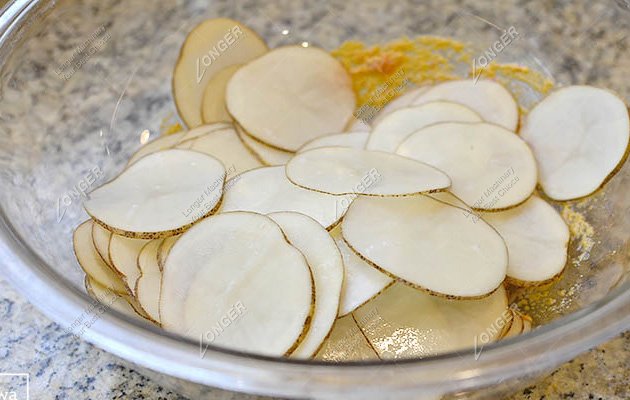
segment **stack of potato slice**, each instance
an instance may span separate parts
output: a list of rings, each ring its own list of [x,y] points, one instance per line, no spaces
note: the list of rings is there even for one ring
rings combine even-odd
[[[119,176],[92,192],[84,205],[91,218],[76,229],[73,242],[77,259],[86,273],[86,288],[91,295],[179,334],[208,344],[265,355],[343,361],[358,359],[420,357],[471,347],[481,335],[493,341],[531,331],[532,320],[509,306],[505,284],[538,285],[554,280],[565,268],[570,234],[564,220],[544,198],[567,200],[588,195],[606,182],[627,156],[630,126],[626,106],[612,93],[586,86],[560,88],[519,121],[518,105],[508,90],[491,80],[459,80],[413,89],[384,107],[371,124],[354,120],[356,102],[350,77],[338,61],[319,48],[291,46],[270,50],[246,25],[227,19],[207,20],[192,31],[183,46],[173,77],[174,98],[181,117],[190,130],[152,140],[137,151]],[[228,44],[217,56],[212,45],[223,40]],[[535,194],[538,181],[545,193]]]

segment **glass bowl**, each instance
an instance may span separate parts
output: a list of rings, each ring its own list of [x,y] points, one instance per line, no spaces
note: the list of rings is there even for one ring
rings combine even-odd
[[[177,119],[171,92],[171,72],[186,33],[205,17],[226,16],[242,21],[261,34],[272,48],[282,44],[307,42],[331,50],[350,38],[370,44],[425,34],[453,37],[466,42],[481,55],[504,29],[515,28],[519,39],[497,55],[497,61],[522,63],[559,84],[583,83],[612,89],[627,100],[630,95],[628,38],[630,31],[629,1],[523,1],[490,2],[445,0],[417,1],[349,0],[325,2],[289,1],[143,1],[97,0],[74,1],[16,0],[6,3],[0,14],[0,254],[2,272],[11,283],[52,319],[70,329],[77,320],[95,308],[83,288],[83,275],[74,258],[71,238],[74,227],[87,218],[79,198],[93,183],[87,177],[97,171],[97,183],[115,176],[123,163],[140,145],[141,132],[148,130],[152,137]],[[576,235],[570,245],[572,261],[561,279],[545,287],[514,290],[511,299],[546,299],[526,306],[539,327],[528,334],[486,346],[480,354],[473,349],[421,359],[337,364],[260,357],[212,347],[201,357],[198,343],[180,338],[115,312],[101,310],[80,337],[137,365],[148,375],[192,398],[211,397],[209,386],[245,392],[288,397],[329,398],[496,398],[533,383],[565,361],[630,327],[629,239],[630,223],[630,168],[627,164],[603,189],[587,200],[555,205],[581,215],[595,229],[588,242]],[[536,102],[536,93],[524,92],[524,102]]]

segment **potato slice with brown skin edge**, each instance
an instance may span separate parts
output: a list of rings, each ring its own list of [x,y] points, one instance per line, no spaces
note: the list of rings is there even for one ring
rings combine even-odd
[[[227,84],[233,75],[242,65],[240,64],[236,64],[225,68],[215,74],[215,75],[208,83],[204,92],[202,103],[202,119],[204,123],[221,122],[219,121],[231,122],[232,119],[226,108],[225,95]]]
[[[217,18],[204,21],[198,25],[190,32],[181,48],[179,56],[174,69],[172,82],[173,96],[178,113],[185,124],[190,128],[194,128],[202,124],[201,113],[201,108],[204,91],[211,78],[219,71],[229,66],[248,62],[267,52],[267,47],[263,40],[253,31],[241,23],[227,18]]]
[[[181,235],[175,235],[177,236],[172,236],[164,239],[158,249],[157,260],[160,270],[162,272],[164,264],[169,253],[171,249]]]
[[[120,273],[131,295],[135,296],[135,292],[136,282],[140,275],[140,271],[137,264],[138,256],[141,250],[149,241],[149,240],[127,238],[119,235],[112,235],[110,240],[109,249],[109,259],[112,267]]]
[[[87,293],[95,300],[101,303],[104,307],[113,309],[125,315],[136,319],[140,319],[144,320],[144,317],[132,306],[130,301],[131,299],[128,295],[120,294],[110,290],[88,276],[87,275],[84,282]]]
[[[196,139],[214,131],[232,128],[234,126],[230,123],[226,122],[218,122],[199,126],[190,130],[183,135],[179,140],[178,145],[184,145],[195,139]]]
[[[266,166],[274,166],[286,164],[290,158],[295,154],[293,153],[280,150],[274,148],[266,145],[258,141],[245,132],[240,126],[236,125],[236,129],[239,137],[248,149]]]
[[[335,147],[333,146],[361,149],[365,148],[365,147],[369,134],[368,132],[347,132],[345,133],[333,134],[320,137],[308,142],[297,151],[302,152],[316,148],[327,147]]]
[[[109,258],[109,244],[112,234],[112,233],[104,228],[100,224],[92,223],[92,237],[95,248],[103,260],[111,267],[111,262]]]
[[[423,86],[414,88],[404,93],[395,99],[394,99],[388,103],[380,110],[371,123],[372,126],[374,126],[380,122],[383,118],[396,111],[402,108],[411,106],[414,101],[421,95],[427,91],[432,87],[430,86]]]
[[[338,318],[333,326],[332,331],[315,357],[318,360],[334,362],[338,363],[340,362],[370,360],[378,360],[378,356],[358,327],[352,315],[351,314]]]
[[[73,246],[75,255],[80,266],[86,274],[103,286],[117,293],[127,293],[127,289],[121,278],[101,257],[95,249],[91,234],[93,221],[89,219],[75,229],[73,236]]]
[[[160,136],[153,140],[145,144],[133,154],[127,162],[127,166],[131,165],[143,157],[156,152],[166,150],[175,147],[181,140],[186,134],[186,132],[179,132],[172,134],[168,135]]]
[[[323,50],[312,47],[287,46],[274,49],[239,69],[233,76],[228,84],[226,92],[226,101],[229,112],[250,135],[271,147],[291,152],[298,150],[303,144],[317,137],[333,132],[341,132],[352,116],[356,102],[350,77],[340,62]]]
[[[162,274],[157,260],[158,250],[163,242],[162,238],[147,242],[138,255],[138,268],[140,271],[140,276],[136,282],[135,294],[139,304],[146,314],[155,322],[159,324],[159,305],[161,286],[161,282]]]

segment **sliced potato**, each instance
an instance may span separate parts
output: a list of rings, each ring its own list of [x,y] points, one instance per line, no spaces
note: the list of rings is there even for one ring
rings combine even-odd
[[[533,323],[531,317],[527,316],[528,315],[523,315],[522,318],[523,323],[523,327],[522,334],[524,334],[530,332],[533,328]]]
[[[629,151],[630,135],[630,125],[627,105],[615,94],[599,88],[585,86],[569,86],[558,90],[541,101],[528,115],[520,134],[532,148],[540,167],[540,183],[545,193],[551,198],[557,200],[571,200],[589,195],[603,185],[621,166]]]
[[[448,101],[464,105],[473,110],[485,121],[491,123],[501,126],[511,131],[516,131],[518,126],[519,118],[518,106],[512,94],[504,87],[499,83],[489,80],[480,80],[470,79],[445,82],[434,86],[418,97],[414,100],[413,105],[420,105],[435,101]]]
[[[162,271],[164,264],[169,253],[173,245],[174,245],[181,235],[177,235],[165,238],[161,244],[158,249],[157,260],[160,271]]]
[[[263,40],[253,31],[239,22],[225,18],[217,18],[204,21],[195,27],[189,34],[183,44],[173,74],[172,86],[174,100],[179,114],[184,123],[190,128],[194,128],[202,124],[201,111],[204,91],[210,81],[218,72],[231,65],[247,63],[267,52],[267,47]]]
[[[212,213],[220,201],[226,172],[222,163],[213,157],[194,151],[173,149],[150,154],[129,167],[113,180],[90,193],[89,199],[84,202],[85,209],[96,221],[114,233],[133,238],[152,239],[174,235],[184,230],[197,220]]]
[[[192,143],[192,141],[196,139],[206,135],[214,131],[222,130],[231,128],[234,126],[230,123],[224,122],[216,122],[211,124],[203,125],[199,126],[186,132],[180,139],[178,143],[178,148],[182,148],[183,144],[184,148],[188,148]]]
[[[320,137],[313,140],[307,143],[299,149],[299,152],[303,152],[309,150],[317,148],[335,146],[362,149],[365,147],[369,134],[368,132],[346,132],[348,133],[333,134]]]
[[[131,156],[127,164],[130,165],[134,163],[144,156],[160,151],[166,150],[171,148],[178,144],[181,140],[186,134],[186,132],[178,132],[173,134],[160,136],[153,140],[145,144]]]
[[[381,120],[390,114],[400,109],[411,106],[416,99],[421,95],[431,88],[431,86],[422,86],[410,90],[404,93],[398,97],[394,99],[388,103],[380,110],[371,123],[372,126],[376,126]]]
[[[120,273],[131,294],[135,295],[136,282],[140,275],[140,271],[138,265],[138,257],[142,248],[150,241],[147,240],[130,238],[114,234],[111,237],[109,247],[109,259],[112,267]]]
[[[315,358],[319,360],[334,362],[340,362],[370,360],[375,360],[379,358],[357,325],[352,315],[347,315],[337,319],[330,334],[317,354]]]
[[[436,101],[417,106],[402,108],[389,114],[377,123],[372,130],[366,146],[367,150],[377,150],[391,152],[395,152],[400,144],[414,132],[431,125],[442,122],[483,122],[478,114],[469,108],[460,104],[442,101]]]
[[[355,98],[350,77],[340,62],[322,49],[311,47],[288,46],[274,49],[239,69],[227,85],[226,100],[229,112],[248,133],[260,141],[272,147],[287,151],[296,151],[308,141],[332,132],[341,132],[349,121],[355,108]]]
[[[104,306],[115,310],[132,318],[141,319],[141,317],[132,306],[130,302],[130,297],[127,295],[115,292],[102,285],[88,276],[85,277],[85,285],[87,293],[94,299],[99,302]]]
[[[359,196],[351,205],[342,222],[342,234],[351,249],[367,261],[387,274],[437,295],[453,298],[480,298],[488,295],[497,289],[505,279],[508,261],[506,245],[496,231],[482,220],[472,221],[463,210],[425,196],[389,198],[363,197]]]
[[[344,265],[344,276],[339,309],[339,317],[344,316],[350,313],[363,304],[373,298],[387,287],[393,283],[393,279],[374,268],[351,250],[343,239],[340,225],[334,229],[330,233],[337,245],[342,256]]]
[[[564,268],[568,258],[567,254],[570,235],[568,226],[558,212],[548,203],[536,196],[532,196],[525,203],[507,211],[483,213],[482,218],[496,229],[504,239],[508,248],[509,258],[507,273],[511,283],[541,283],[552,279],[561,273]]]
[[[499,339],[503,325],[508,322],[509,312],[506,292],[503,286],[486,298],[475,300],[450,300],[433,296],[400,283],[396,283],[373,300],[356,310],[354,314],[359,326],[381,358],[390,359],[424,357],[474,347],[478,350],[483,346]]]
[[[288,355],[298,346],[308,329],[314,301],[311,273],[303,255],[286,241],[278,225],[269,218],[259,214],[239,212],[216,215],[203,220],[184,233],[172,248],[164,266],[160,306],[161,322],[166,329],[197,340],[223,347],[272,356]]]
[[[137,281],[134,292],[141,307],[152,320],[159,323],[160,319],[159,314],[159,304],[161,288],[162,275],[157,258],[158,251],[164,240],[160,239],[155,239],[145,244],[138,256],[138,268],[140,271],[140,276]]]
[[[215,157],[222,162],[227,172],[228,178],[246,171],[263,166],[262,162],[247,148],[233,128],[226,128],[228,129],[217,130],[209,133],[194,140],[190,149],[196,151]]]
[[[287,179],[284,166],[264,167],[248,171],[229,180],[225,185],[229,188],[225,193],[221,208],[221,212],[234,211],[247,211],[265,214],[276,212],[291,211],[307,215],[314,219],[327,229],[333,227],[344,215],[351,201],[348,196],[336,196],[307,190],[296,186]]]
[[[295,153],[283,151],[266,145],[252,138],[251,136],[244,132],[242,128],[237,125],[236,129],[240,139],[241,139],[248,149],[252,151],[265,165],[270,166],[285,165]]]
[[[450,178],[443,172],[427,164],[393,154],[384,152],[359,149],[336,147],[327,147],[310,150],[297,154],[286,164],[286,176],[294,184],[309,190],[336,195],[355,194],[370,196],[403,196],[437,191],[447,189],[451,183]]]
[[[355,117],[353,117],[349,123],[345,131],[349,133],[358,132],[369,132],[371,129],[370,125],[368,124],[364,121]]]
[[[510,310],[512,316],[512,320],[510,328],[504,333],[501,339],[505,339],[513,337],[520,335],[523,331],[524,327],[524,320],[521,316],[521,314],[511,309]]]
[[[112,233],[98,224],[94,223],[92,226],[92,239],[96,250],[103,260],[111,267],[110,263],[109,254],[109,244],[112,234]]]
[[[226,88],[229,81],[234,74],[242,65],[236,64],[225,68],[215,74],[209,82],[204,91],[202,103],[202,119],[205,124],[209,123],[223,121],[231,122],[232,119],[226,108],[225,97]]]
[[[117,293],[127,293],[127,289],[121,278],[104,260],[97,252],[92,239],[92,220],[87,220],[76,228],[73,235],[73,247],[78,263],[87,275],[105,287]]]
[[[311,321],[310,327],[304,339],[292,353],[291,358],[309,358],[314,355],[330,332],[338,313],[341,290],[344,274],[344,267],[340,252],[331,236],[317,221],[305,215],[292,212],[269,213],[270,218],[278,224],[285,235],[289,243],[298,249],[304,256],[311,270],[314,282],[315,298],[314,314]]]
[[[397,150],[398,154],[424,162],[446,172],[452,179],[451,192],[475,209],[484,210],[500,210],[515,206],[525,201],[533,192],[536,186],[537,176],[536,162],[531,151],[525,142],[516,135],[499,126],[485,123],[460,123],[448,122],[433,125],[420,130],[408,137]]]

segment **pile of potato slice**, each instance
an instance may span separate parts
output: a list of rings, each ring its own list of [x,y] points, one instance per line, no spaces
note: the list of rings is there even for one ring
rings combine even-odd
[[[271,50],[246,26],[228,19],[206,20],[191,32],[183,46],[173,77],[174,99],[187,131],[157,138],[139,148],[119,176],[92,192],[83,205],[91,218],[76,229],[73,242],[77,258],[85,273],[88,293],[124,312],[130,310],[174,333],[215,345],[258,354],[339,361],[376,358],[419,357],[471,347],[481,338],[492,341],[530,331],[532,320],[509,307],[505,283],[532,286],[557,278],[566,265],[569,230],[560,215],[543,197],[564,201],[590,195],[610,178],[627,156],[630,127],[626,105],[613,93],[584,85],[559,88],[520,119],[516,101],[507,89],[491,80],[460,80],[412,89],[385,106],[374,120],[357,123],[351,78],[339,62],[320,48],[289,46]],[[229,37],[234,41],[215,58],[210,58],[214,44]],[[535,194],[538,182],[544,192]]]

